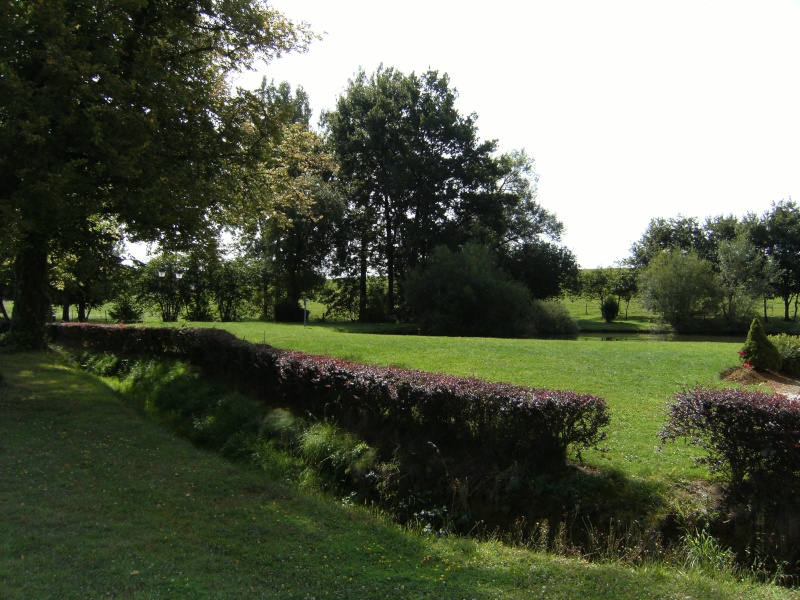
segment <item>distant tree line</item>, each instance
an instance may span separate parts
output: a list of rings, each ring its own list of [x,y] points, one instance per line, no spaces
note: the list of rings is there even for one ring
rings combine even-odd
[[[776,202],[762,215],[748,214],[741,218],[730,215],[708,218],[702,223],[695,217],[653,218],[639,241],[633,243],[630,256],[615,268],[597,269],[581,273],[578,295],[589,301],[595,300],[601,303],[610,296],[627,305],[632,297],[638,296],[646,308],[659,315],[678,331],[722,330],[744,332],[755,314],[760,314],[768,321],[767,301],[778,297],[783,304],[783,321],[796,320],[800,294],[800,210],[793,200]],[[722,325],[712,325],[711,319]]]

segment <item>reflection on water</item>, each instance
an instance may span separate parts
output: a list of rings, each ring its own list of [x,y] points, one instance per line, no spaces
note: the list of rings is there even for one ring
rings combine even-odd
[[[710,342],[733,343],[743,343],[746,336],[702,335],[692,335],[668,333],[580,333],[576,336],[561,339],[570,339],[582,341],[596,341],[603,342],[626,341],[685,342]]]

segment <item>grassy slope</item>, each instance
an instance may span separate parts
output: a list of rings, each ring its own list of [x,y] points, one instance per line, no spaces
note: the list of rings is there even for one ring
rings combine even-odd
[[[53,355],[0,355],[0,453],[0,597],[5,598],[282,598],[299,597],[364,598],[394,597],[487,598],[784,598],[799,597],[785,590],[747,585],[654,567],[636,570],[621,566],[584,564],[491,543],[416,537],[379,521],[360,510],[305,495],[265,480],[264,476],[198,450],[133,412],[111,391],[89,375],[69,370]]]

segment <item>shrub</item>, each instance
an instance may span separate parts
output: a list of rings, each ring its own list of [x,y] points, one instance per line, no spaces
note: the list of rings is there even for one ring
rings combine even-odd
[[[192,302],[187,305],[183,315],[184,319],[191,322],[211,322],[215,321],[212,309],[208,302],[199,299]]]
[[[770,335],[766,337],[776,348],[780,356],[780,371],[785,374],[796,377],[800,376],[800,337],[783,333],[778,335]]]
[[[739,389],[706,389],[696,388],[676,394],[674,403],[668,406],[669,421],[660,434],[663,443],[681,437],[704,450],[706,455],[697,459],[698,463],[707,465],[712,472],[721,474],[733,488],[741,488],[747,479],[761,495],[797,483],[800,473],[800,404],[781,395],[773,395]]]
[[[535,300],[533,304],[534,310],[534,323],[537,334],[542,335],[573,335],[578,333],[579,329],[577,321],[571,316],[569,310],[563,303],[555,301],[549,301]]]
[[[523,284],[514,281],[498,268],[490,251],[483,246],[469,245],[459,252],[454,252],[444,247],[436,247],[426,265],[409,272],[405,284],[405,300],[408,311],[425,332],[434,335],[492,336],[524,335],[534,333],[533,310],[530,294]]]
[[[697,327],[697,320],[715,313],[721,297],[716,277],[711,264],[692,253],[686,254],[679,251],[659,253],[639,275],[639,285],[642,302],[647,309],[662,315],[663,319],[679,332],[687,332]]]
[[[275,322],[292,323],[302,323],[304,320],[304,309],[300,306],[298,301],[295,301],[289,298],[283,298],[275,303],[274,310]]]
[[[754,318],[747,336],[741,355],[744,362],[757,370],[769,370],[776,371],[781,368],[781,358],[777,348],[767,337],[765,333],[762,325],[758,318]]]
[[[619,314],[619,302],[612,296],[608,296],[603,301],[601,305],[601,313],[605,321],[609,323],[614,321]]]
[[[116,322],[137,322],[142,320],[143,311],[141,307],[131,295],[124,295],[119,298],[109,310],[108,314],[111,319]]]

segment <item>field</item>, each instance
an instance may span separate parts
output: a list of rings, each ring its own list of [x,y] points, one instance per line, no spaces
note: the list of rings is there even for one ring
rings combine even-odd
[[[67,598],[440,598],[710,598],[797,598],[793,591],[741,581],[729,575],[652,563],[635,568],[619,563],[591,564],[488,541],[429,536],[403,531],[364,510],[287,487],[266,478],[263,473],[238,466],[176,438],[162,426],[143,418],[100,381],[65,364],[56,353],[0,355],[0,507],[0,597],[12,599]]]

